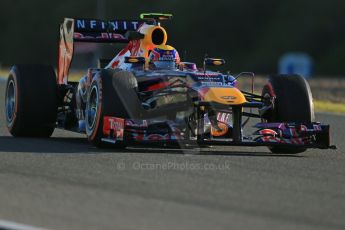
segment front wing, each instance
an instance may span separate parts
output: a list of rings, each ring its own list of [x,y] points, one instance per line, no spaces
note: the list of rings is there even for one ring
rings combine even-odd
[[[124,142],[128,145],[135,144],[161,144],[172,143],[185,144],[208,145],[250,146],[278,146],[312,148],[326,149],[331,148],[333,149],[337,147],[330,145],[330,138],[329,125],[325,125],[316,122],[310,123],[259,123],[254,126],[257,130],[249,137],[245,137],[240,141],[234,141],[230,138],[226,139],[219,139],[210,135],[206,138],[202,140],[197,140],[186,133],[186,126],[183,122],[169,121],[139,120],[127,119],[105,116],[103,124],[103,131],[104,137],[102,141],[111,143]]]

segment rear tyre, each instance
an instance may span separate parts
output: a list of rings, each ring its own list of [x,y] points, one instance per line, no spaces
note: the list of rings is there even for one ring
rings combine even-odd
[[[56,125],[57,109],[57,89],[56,76],[54,70],[51,66],[41,65],[17,65],[12,67],[6,84],[5,105],[6,121],[9,132],[15,137],[50,137],[54,130]]]
[[[130,118],[135,119],[141,117],[141,112],[142,108],[136,92],[137,83],[136,79],[132,73],[120,70],[103,69],[94,78],[89,89],[88,93],[86,109],[86,132],[90,142],[97,147],[107,147],[111,146],[119,148],[124,148],[126,144],[122,141],[118,141],[114,144],[109,145],[109,144],[102,142],[103,134],[103,116],[109,116],[121,118]]]
[[[311,91],[309,85],[305,79],[298,75],[278,75],[274,76],[269,76],[269,82],[263,87],[262,96],[267,100],[271,100],[274,107],[264,118],[267,122],[300,122],[309,123],[314,121],[315,116]],[[281,147],[269,147],[272,153],[285,153],[294,154],[306,151],[306,148],[299,148],[291,147],[293,148]]]

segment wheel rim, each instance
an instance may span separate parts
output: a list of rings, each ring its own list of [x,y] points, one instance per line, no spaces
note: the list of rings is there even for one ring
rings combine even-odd
[[[87,120],[88,127],[91,129],[93,129],[95,125],[97,119],[98,107],[98,90],[96,86],[93,86],[90,92],[89,98],[88,101]]]
[[[15,115],[16,97],[16,86],[14,80],[10,80],[10,81],[7,87],[6,94],[5,106],[6,108],[6,118],[8,123],[11,124],[12,124]]]

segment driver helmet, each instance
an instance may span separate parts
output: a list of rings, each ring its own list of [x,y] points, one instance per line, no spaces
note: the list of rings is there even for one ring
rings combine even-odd
[[[175,69],[180,60],[179,54],[175,48],[169,45],[161,45],[156,47],[150,52],[149,59],[150,64],[153,64],[155,68],[162,69]]]

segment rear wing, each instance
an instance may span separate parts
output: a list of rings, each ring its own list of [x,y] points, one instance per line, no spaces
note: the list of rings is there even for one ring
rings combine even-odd
[[[59,84],[67,84],[69,69],[72,61],[74,49],[74,43],[77,42],[106,43],[128,43],[130,39],[128,36],[129,32],[137,31],[146,21],[144,20],[115,20],[107,21],[92,19],[79,19],[65,18],[60,27],[60,38],[58,58],[58,80]]]

